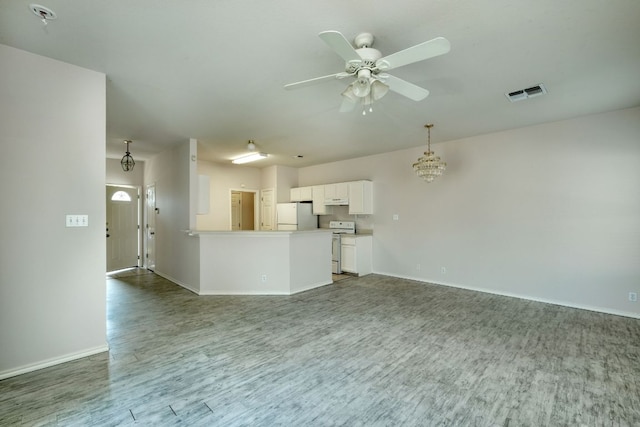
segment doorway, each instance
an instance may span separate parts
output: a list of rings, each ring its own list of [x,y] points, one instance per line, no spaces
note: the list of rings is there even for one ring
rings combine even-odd
[[[106,190],[106,234],[107,258],[106,263],[108,272],[139,266],[140,252],[139,223],[140,223],[139,188],[130,186],[107,185]]]
[[[231,230],[255,230],[256,228],[256,192],[252,191],[231,190],[230,196],[231,200]]]

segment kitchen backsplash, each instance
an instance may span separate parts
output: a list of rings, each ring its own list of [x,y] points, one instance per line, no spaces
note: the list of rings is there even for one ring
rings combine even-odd
[[[356,225],[356,232],[370,231],[373,230],[374,225],[373,220],[373,215],[348,215],[348,206],[333,206],[333,215],[323,215],[319,216],[319,228],[329,228],[329,221],[355,221]]]

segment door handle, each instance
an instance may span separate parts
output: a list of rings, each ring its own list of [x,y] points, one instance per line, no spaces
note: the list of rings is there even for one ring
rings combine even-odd
[[[150,232],[150,235],[155,235],[155,232]]]

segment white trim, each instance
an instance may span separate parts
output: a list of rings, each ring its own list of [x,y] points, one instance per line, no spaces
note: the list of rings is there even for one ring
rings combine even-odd
[[[26,373],[75,360],[90,356],[100,353],[109,351],[109,347],[106,343],[105,345],[86,350],[81,352],[68,354],[61,357],[58,357],[46,360],[7,371],[0,372],[0,380],[20,375]]]
[[[229,291],[220,291],[212,290],[202,291],[197,294],[203,296],[216,296],[214,295],[223,296],[236,295],[259,296],[263,295],[267,296],[271,296],[275,295],[282,296],[288,296],[297,294],[303,292],[318,288],[324,286],[330,285],[334,283],[332,280],[328,282],[319,282],[315,284],[310,284],[302,288],[298,289],[294,292],[275,292],[263,291],[265,292],[257,291],[248,292],[246,291],[239,292]]]
[[[257,291],[251,292],[245,292],[223,291],[208,290],[198,293],[198,295],[203,296],[244,296],[242,295],[249,296],[288,296],[293,294],[286,292],[267,292],[269,291],[261,292]]]
[[[163,273],[156,270],[150,270],[154,273],[168,280],[173,283],[178,285],[198,295],[200,295],[199,291],[186,284],[181,282],[174,278],[168,275]]]
[[[521,299],[566,307],[591,311],[607,314],[640,319],[640,314],[638,313],[618,310],[600,307],[576,304],[567,302],[547,299],[512,293],[498,291],[481,288],[466,286],[455,284],[432,281],[421,278],[406,276],[400,276],[393,274],[375,271],[376,274],[411,280],[434,285],[451,287],[473,291],[509,297]]]
[[[291,293],[290,295],[298,294],[299,293],[304,292],[321,287],[333,284],[333,280],[328,281],[330,282],[319,282],[314,284],[310,284],[306,286],[296,290],[296,291]]]

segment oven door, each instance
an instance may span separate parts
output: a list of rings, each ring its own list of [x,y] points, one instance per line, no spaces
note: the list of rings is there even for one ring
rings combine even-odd
[[[332,241],[332,274],[340,274],[342,273],[340,260],[341,256],[341,238],[340,234],[333,234]]]

